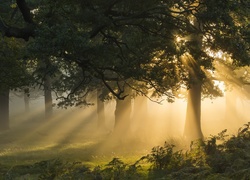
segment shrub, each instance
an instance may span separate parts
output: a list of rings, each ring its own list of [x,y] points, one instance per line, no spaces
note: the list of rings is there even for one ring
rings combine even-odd
[[[122,180],[127,180],[132,179],[130,180],[136,179],[140,179],[141,177],[139,173],[138,174],[138,169],[140,166],[138,165],[139,161],[131,165],[126,164],[118,158],[113,158],[109,163],[104,166],[107,166],[103,169],[102,170],[100,166],[95,167],[93,171],[92,170],[93,179],[97,180],[102,179],[107,180],[105,179]]]
[[[67,162],[65,162],[60,159],[51,159],[53,160],[42,161],[38,163],[35,164],[36,167],[41,169],[41,172],[39,176],[39,179],[43,180],[46,179],[52,179],[50,180],[57,179],[75,179],[81,177],[83,177],[84,173],[89,172],[89,170],[88,168],[84,166],[79,166],[82,164],[79,162],[75,162],[71,163],[66,161]]]

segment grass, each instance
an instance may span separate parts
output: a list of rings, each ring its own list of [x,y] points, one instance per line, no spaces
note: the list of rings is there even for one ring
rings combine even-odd
[[[94,133],[96,129],[96,125],[95,121],[91,122],[86,118],[81,121],[85,121],[81,124],[80,120],[67,121],[68,115],[61,119],[55,118],[50,121],[46,121],[40,117],[31,117],[31,118],[16,116],[11,121],[11,129],[6,131],[0,132],[0,177],[11,172],[15,178],[21,174],[25,175],[29,174],[35,164],[44,161],[59,159],[64,162],[80,162],[89,169],[93,169],[98,166],[103,167],[114,158],[120,158],[125,164],[131,164],[138,160],[142,156],[149,152],[151,147],[145,148],[142,142],[135,143],[139,146],[135,148],[129,143],[121,147],[119,142],[111,142],[109,133],[100,133],[98,134]],[[73,125],[77,123],[77,127]],[[33,172],[37,172],[34,168]]]
[[[89,121],[89,118],[68,121],[69,116],[64,115],[64,118],[55,118],[50,121],[45,121],[41,118],[17,118],[12,121],[11,129],[4,132],[0,132],[0,179],[8,180],[17,179],[87,179],[92,180],[102,179],[106,180],[113,179],[137,179],[153,179],[247,179],[250,175],[250,123],[246,124],[234,135],[228,136],[224,130],[217,135],[211,136],[202,142],[198,141],[189,146],[189,150],[185,149],[186,146],[181,139],[170,139],[162,146],[154,146],[146,141],[138,140],[125,140],[121,141],[106,132],[100,132],[96,133],[96,125],[95,121]],[[90,113],[87,117],[92,117]]]

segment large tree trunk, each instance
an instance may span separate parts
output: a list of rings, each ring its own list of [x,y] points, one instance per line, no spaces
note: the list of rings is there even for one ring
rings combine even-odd
[[[202,82],[201,78],[203,75],[200,65],[200,56],[195,53],[199,52],[202,48],[202,34],[199,33],[201,32],[199,32],[191,34],[190,41],[190,48],[193,52],[193,54],[189,55],[186,56],[186,63],[189,73],[190,88],[188,91],[188,97],[187,108],[185,125],[184,130],[184,135],[188,140],[192,140],[203,139],[203,136],[201,128],[201,100]],[[202,29],[202,24],[198,22],[196,18],[194,18],[194,26],[198,29]]]
[[[30,107],[30,102],[29,104],[30,99],[30,95],[29,88],[25,88],[24,91],[24,96],[25,110],[26,113],[29,113]]]
[[[189,140],[203,139],[203,136],[201,128],[201,86],[202,84],[197,82],[197,83],[192,85],[188,91],[188,98],[186,115],[186,119],[184,129],[184,136]]]
[[[9,128],[9,89],[5,89],[0,92],[0,130],[8,130]]]
[[[118,136],[124,138],[124,137],[126,138],[129,133],[130,125],[130,119],[132,107],[131,102],[131,96],[129,95],[123,100],[121,100],[117,99],[116,102],[115,117],[115,121],[114,132],[115,136]],[[126,90],[128,91],[124,91],[128,94],[132,93],[131,92],[130,90]]]
[[[53,110],[52,103],[52,99],[51,84],[51,79],[49,75],[46,75],[44,81],[44,88],[45,104],[45,119],[47,119],[51,117]]]
[[[98,129],[103,130],[106,128],[105,121],[105,108],[104,101],[102,101],[99,97],[102,92],[102,90],[97,90],[97,108],[98,122],[97,121],[98,125]]]

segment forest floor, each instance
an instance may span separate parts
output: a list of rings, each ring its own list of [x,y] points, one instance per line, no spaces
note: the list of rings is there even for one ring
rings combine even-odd
[[[10,123],[10,129],[5,131],[0,132],[0,179],[36,179],[44,174],[44,167],[40,167],[42,162],[49,166],[56,166],[61,163],[62,166],[72,163],[80,162],[83,164],[84,168],[92,170],[96,167],[103,167],[114,158],[118,158],[127,164],[132,164],[143,156],[150,152],[152,146],[142,141],[131,141],[123,140],[122,145],[120,140],[112,138],[111,132],[106,131],[98,132],[97,134],[96,122],[91,122],[88,117],[92,115],[86,115],[86,118],[67,120],[69,117],[61,114],[62,118],[57,117],[57,118],[47,121],[40,117],[33,118],[19,116],[15,116]]]
[[[228,136],[226,131],[223,131],[217,135],[211,136],[202,141],[194,142],[185,146],[181,140],[170,140],[158,146],[154,146],[146,141],[131,139],[121,141],[113,138],[110,132],[94,133],[94,128],[97,124],[87,121],[64,121],[69,118],[65,116],[63,120],[59,118],[51,121],[45,121],[40,118],[29,120],[27,118],[15,117],[11,124],[11,129],[6,131],[0,132],[0,179],[6,180],[42,179],[105,179],[136,179],[199,179],[248,179],[250,176],[250,135],[249,124],[243,125],[236,135],[232,135]]]

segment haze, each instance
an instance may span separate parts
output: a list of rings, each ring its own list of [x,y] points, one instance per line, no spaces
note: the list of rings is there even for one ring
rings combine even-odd
[[[19,98],[12,93],[10,102],[11,118],[10,124],[12,132],[20,131],[22,136],[13,137],[11,144],[20,145],[29,143],[31,146],[44,148],[57,146],[58,147],[67,148],[78,145],[83,147],[92,143],[103,141],[102,144],[96,151],[105,152],[111,152],[115,151],[116,147],[122,148],[122,143],[119,139],[111,138],[113,133],[114,121],[115,101],[109,101],[105,102],[105,129],[101,130],[97,128],[97,114],[96,105],[90,106],[89,107],[61,109],[54,108],[53,117],[44,121],[44,101],[42,95],[30,100],[30,111],[25,113],[25,110],[23,98]],[[186,109],[186,99],[178,99],[173,103],[169,103],[164,100],[159,104],[146,99],[148,112],[141,112],[138,119],[133,118],[134,111],[132,110],[130,129],[126,133],[128,140],[136,146],[140,144],[139,149],[150,149],[151,147],[162,144],[165,141],[184,141],[182,137],[184,125]],[[248,109],[250,104],[249,100],[241,98],[241,94],[236,91],[227,91],[224,97],[220,97],[212,100],[206,99],[202,101],[202,110],[201,114],[202,124],[202,129],[205,137],[216,134],[227,128],[230,135],[237,132],[238,128],[248,121]],[[130,144],[129,148],[133,153],[133,144]],[[117,134],[117,136],[124,136],[124,134]]]

